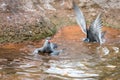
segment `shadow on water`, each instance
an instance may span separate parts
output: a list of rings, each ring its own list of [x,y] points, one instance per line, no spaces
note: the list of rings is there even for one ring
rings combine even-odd
[[[36,55],[32,55],[32,51],[36,48],[34,47],[40,47],[40,46],[43,42],[44,41],[36,42],[26,43],[22,45],[20,44],[16,44],[12,45],[12,48],[10,43],[8,46],[8,44],[0,48],[0,80],[110,80],[119,80],[120,78],[120,49],[120,30],[109,28],[107,27],[103,30],[107,30],[106,39],[106,43],[100,46],[99,44],[95,43],[85,43],[81,40],[83,39],[85,35],[81,32],[78,26],[69,26],[67,27],[63,27],[51,40],[59,45],[59,49],[64,49],[64,52],[62,53],[58,56],[48,56]]]

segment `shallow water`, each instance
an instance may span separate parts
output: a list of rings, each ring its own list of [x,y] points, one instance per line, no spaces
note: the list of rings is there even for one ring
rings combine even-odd
[[[102,45],[100,46],[99,44],[95,43],[85,43],[82,41],[85,35],[83,34],[78,26],[69,26],[61,29],[52,39],[53,42],[57,43],[59,47],[58,49],[64,49],[63,53],[62,53],[58,56],[47,56],[37,55],[33,55],[32,52],[36,47],[40,47],[41,45],[44,41],[23,43],[19,44],[7,44],[1,45],[0,52],[0,80],[119,80],[120,78],[120,30],[118,29],[114,29],[106,27],[104,30],[107,30],[106,38],[106,42]]]

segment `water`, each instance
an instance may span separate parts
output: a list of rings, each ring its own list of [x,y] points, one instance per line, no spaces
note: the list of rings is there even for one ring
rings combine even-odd
[[[64,49],[64,52],[62,53],[58,56],[52,56],[32,55],[32,51],[34,50],[37,45],[38,48],[40,43],[41,45],[43,42],[35,42],[22,45],[20,45],[13,47],[15,45],[10,46],[10,45],[0,48],[0,80],[119,80],[120,78],[120,47],[119,43],[120,37],[118,37],[120,31],[118,31],[115,33],[111,35],[109,34],[112,34],[108,32],[107,36],[107,40],[106,43],[100,46],[99,44],[95,43],[85,43],[82,41],[84,34],[81,34],[78,27],[66,27],[65,28],[56,34],[52,40],[59,45],[59,49]]]

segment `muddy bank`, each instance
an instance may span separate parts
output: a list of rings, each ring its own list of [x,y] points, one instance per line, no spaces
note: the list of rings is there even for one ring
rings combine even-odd
[[[56,27],[57,29],[63,26],[74,24],[76,24],[74,13],[72,9],[72,0],[64,1],[66,0],[55,1],[57,0],[49,0],[45,1],[39,0],[33,0],[35,1],[29,0],[31,1],[25,0],[20,1],[12,0],[1,0],[0,3],[0,41],[1,43],[6,42],[20,42],[28,40],[36,40],[52,35],[56,32]],[[100,12],[104,13],[103,14],[103,19],[104,25],[110,26],[113,27],[118,27],[119,29],[119,21],[120,17],[118,13],[119,13],[119,1],[115,0],[109,1],[104,0],[100,1],[94,0],[90,0],[84,1],[80,0],[76,0],[76,2],[81,8],[84,13],[88,23],[92,21],[95,16]]]

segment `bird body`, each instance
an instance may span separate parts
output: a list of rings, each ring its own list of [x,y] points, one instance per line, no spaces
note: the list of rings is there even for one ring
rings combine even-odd
[[[48,53],[50,55],[57,55],[62,51],[56,50],[57,46],[57,44],[50,42],[50,38],[47,38],[44,43],[42,47],[40,48],[35,49],[33,53],[34,54],[43,54]]]

